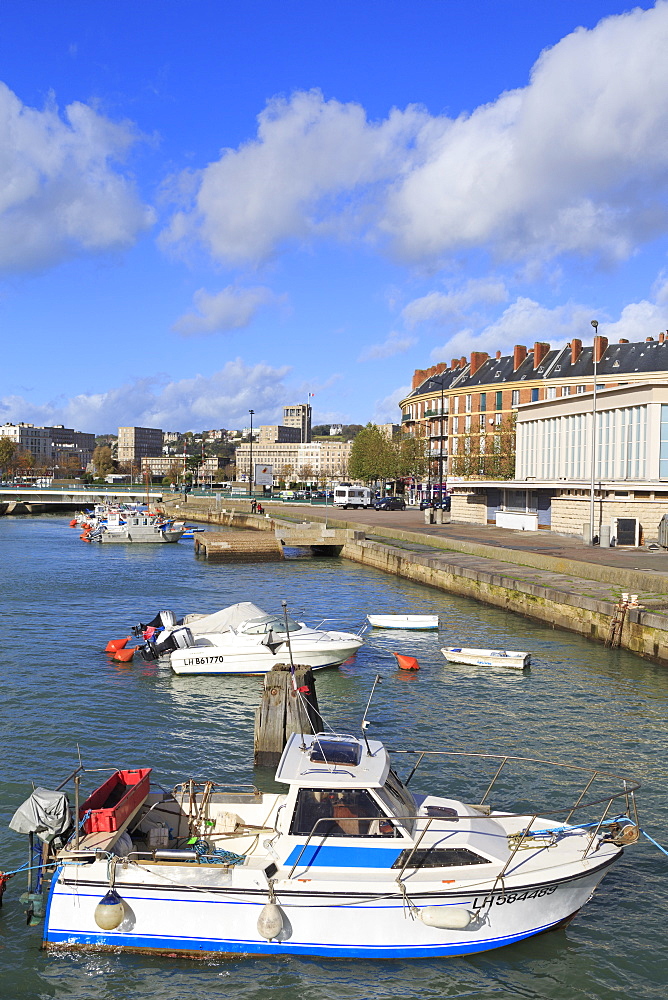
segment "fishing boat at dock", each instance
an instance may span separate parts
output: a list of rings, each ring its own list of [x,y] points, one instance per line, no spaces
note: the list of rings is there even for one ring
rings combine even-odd
[[[634,781],[601,771],[528,758],[428,748],[390,751],[378,740],[333,732],[291,735],[277,767],[276,780],[286,789],[279,793],[186,778],[169,791],[151,781],[151,768],[115,770],[82,801],[79,786],[89,773],[80,765],[69,779],[74,782],[74,822],[66,792],[39,789],[15,812],[10,828],[45,842],[36,854],[39,880],[49,882],[43,936],[46,948],[142,951],[177,957],[201,957],[224,954],[407,959],[462,956],[497,948],[567,924],[590,898],[603,877],[639,834]],[[412,781],[425,757],[431,764],[440,756],[453,776],[466,764],[475,765],[479,794],[474,803],[412,790]],[[540,789],[549,807],[526,807],[526,789]],[[509,786],[523,805],[517,812],[510,809]]]
[[[269,614],[251,602],[241,602],[208,615],[188,614],[179,622],[171,611],[160,612],[148,625],[139,624],[133,628],[135,635],[144,637],[145,643],[138,649],[145,660],[159,659],[169,663],[175,674],[265,674],[278,662],[292,662],[315,669],[340,665],[356,653],[364,641],[361,635],[328,628],[313,627],[282,614]]]

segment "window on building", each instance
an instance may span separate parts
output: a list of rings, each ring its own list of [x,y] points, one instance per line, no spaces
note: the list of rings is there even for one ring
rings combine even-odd
[[[585,392],[586,390],[586,385],[578,385],[576,390],[577,394],[581,394]]]
[[[451,422],[451,429],[454,434],[457,434],[459,428],[458,417],[452,417]]]
[[[571,387],[569,386],[563,386],[561,389],[561,393],[562,397],[565,397],[570,395],[571,391]]]
[[[514,407],[519,405],[520,401],[520,390],[516,389],[512,391],[512,406]]]
[[[540,400],[539,399],[539,389],[534,387],[531,391],[531,400],[532,402]]]
[[[459,397],[455,395],[453,402],[453,411],[456,415],[459,411]]]
[[[472,395],[470,394],[466,394],[465,399],[465,408],[466,412],[470,412],[472,407]]]
[[[481,432],[484,432],[486,423],[486,416],[483,412],[479,416],[479,427]]]
[[[466,434],[470,433],[471,429],[471,414],[466,414],[464,424],[464,430]]]
[[[503,414],[501,413],[496,413],[494,419],[494,423],[496,427],[500,427],[502,423],[503,418]]]
[[[481,392],[479,398],[479,408],[480,412],[486,412],[486,405],[487,393],[485,392]]]
[[[496,410],[502,409],[503,403],[503,392],[500,390],[495,392],[495,406]]]
[[[547,390],[547,399],[555,399],[557,394],[557,388],[555,387],[548,387]]]

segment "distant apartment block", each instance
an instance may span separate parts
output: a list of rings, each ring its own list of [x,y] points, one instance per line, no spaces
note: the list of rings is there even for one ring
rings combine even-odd
[[[16,424],[6,423],[0,427],[0,437],[6,437],[16,445],[21,451],[31,451],[36,463],[50,462],[52,458],[52,442],[50,429],[36,426],[30,423],[20,423]]]
[[[158,456],[162,455],[163,441],[163,431],[159,429],[138,427],[119,427],[117,456],[119,463],[130,462],[139,462],[145,457]]]

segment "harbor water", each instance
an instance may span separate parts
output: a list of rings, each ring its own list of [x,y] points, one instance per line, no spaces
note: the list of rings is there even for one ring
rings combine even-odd
[[[162,610],[209,612],[246,599],[271,612],[285,599],[292,616],[316,625],[325,617],[346,628],[358,628],[372,612],[438,612],[440,633],[393,633],[373,629],[353,663],[316,674],[321,713],[335,729],[357,733],[376,672],[382,676],[369,712],[371,734],[392,748],[423,747],[516,754],[604,769],[640,778],[639,806],[642,829],[668,849],[668,671],[618,649],[613,651],[579,637],[472,601],[334,559],[296,558],[273,564],[217,565],[194,559],[192,541],[152,546],[96,546],[82,543],[64,516],[0,517],[0,571],[3,627],[0,648],[0,870],[12,870],[25,862],[26,841],[6,828],[12,814],[36,784],[54,788],[76,766],[78,746],[85,766],[149,766],[165,788],[190,777],[274,788],[272,771],[252,768],[253,723],[262,683],[258,677],[175,676],[166,667],[138,660],[128,665],[113,664],[103,650],[108,640],[128,636],[131,625]],[[664,930],[668,903],[668,859],[643,836],[608,873],[592,900],[567,927],[512,946],[463,959],[400,961],[320,960],[290,956],[193,961],[122,953],[42,952],[40,927],[28,927],[19,896],[26,886],[24,874],[10,880],[0,914],[0,996],[5,1000],[153,1000],[223,1000],[374,1000],[520,997],[529,1000],[664,1000],[668,975]],[[439,650],[442,644],[529,650],[533,668],[528,672],[448,665]],[[423,765],[416,788],[476,796],[485,786],[472,781],[464,764]],[[417,656],[420,672],[398,671],[392,651]],[[542,806],[539,785],[531,790]]]

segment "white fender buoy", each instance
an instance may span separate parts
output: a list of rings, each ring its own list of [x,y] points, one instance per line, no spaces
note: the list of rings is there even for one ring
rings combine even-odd
[[[124,918],[125,914],[125,907],[122,899],[114,889],[110,889],[97,905],[94,912],[94,918],[97,925],[103,930],[114,930],[120,925]]]
[[[257,922],[257,927],[258,933],[269,941],[278,937],[283,928],[284,923],[283,918],[283,914],[278,904],[271,902],[267,902],[261,912]]]
[[[470,911],[462,907],[444,906],[429,906],[420,910],[420,918],[424,924],[441,929],[464,929],[470,925],[472,917]]]

